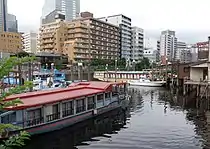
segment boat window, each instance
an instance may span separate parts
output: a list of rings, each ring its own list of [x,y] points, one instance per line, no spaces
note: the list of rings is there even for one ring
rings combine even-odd
[[[62,74],[57,74],[54,76],[58,77],[62,77]]]
[[[85,99],[79,99],[81,100],[76,100],[76,113],[79,113],[85,111]]]
[[[56,84],[55,87],[59,87],[60,84]]]
[[[42,111],[41,113],[41,108],[38,109],[27,111],[27,126],[30,126],[37,125],[43,122]]]
[[[63,103],[62,106],[63,113],[63,117],[66,117],[74,114],[74,110],[73,101],[68,101],[70,102]]]
[[[105,93],[105,98],[110,98],[110,93]]]
[[[60,119],[60,109],[58,104],[54,105],[52,107],[52,114],[46,116],[47,122],[53,121],[59,119]]]
[[[99,95],[97,95],[97,103],[103,102],[103,94]]]
[[[9,114],[2,117],[1,120],[2,118],[2,123],[7,124],[16,122],[16,112]]]
[[[53,106],[53,113],[58,113],[59,112],[59,108],[58,104],[54,105]]]
[[[92,96],[94,97],[88,97],[88,110],[93,109],[95,104],[94,102],[94,98],[96,97]]]

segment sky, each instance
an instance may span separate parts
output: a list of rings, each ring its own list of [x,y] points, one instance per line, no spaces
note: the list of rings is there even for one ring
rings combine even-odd
[[[123,14],[131,18],[133,26],[137,26],[144,29],[147,37],[158,38],[161,31],[166,29],[175,30],[178,38],[178,40],[184,41],[190,43],[206,40],[210,34],[210,19],[207,17],[210,13],[209,5],[210,7],[210,0],[81,0],[81,11],[88,11],[94,13],[94,17],[101,17],[111,15],[119,14]],[[18,20],[19,26],[20,31],[25,31],[38,29],[40,23],[40,19],[42,11],[42,7],[44,3],[44,0],[8,0],[8,12],[16,15]]]

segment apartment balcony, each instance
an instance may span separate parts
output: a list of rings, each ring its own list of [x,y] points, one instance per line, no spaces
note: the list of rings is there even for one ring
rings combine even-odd
[[[55,41],[51,40],[41,40],[40,44],[41,43],[42,44],[53,43]]]
[[[55,36],[51,34],[44,34],[40,37],[44,39],[52,38]]]
[[[88,44],[90,42],[87,40],[75,40],[76,43],[84,43]]]
[[[53,49],[55,47],[52,45],[47,45],[43,46],[45,49]]]
[[[86,55],[84,56],[89,55],[89,51],[87,50],[77,50],[73,53],[78,54],[83,54]]]
[[[75,34],[75,36],[73,37],[78,38],[89,38],[89,36],[88,35],[80,34]]]
[[[75,44],[74,48],[75,47],[78,48],[82,48],[86,49],[90,47],[89,46],[80,44]]]

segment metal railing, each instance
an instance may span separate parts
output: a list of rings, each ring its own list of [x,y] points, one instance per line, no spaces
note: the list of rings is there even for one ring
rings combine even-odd
[[[46,121],[48,122],[53,121],[59,119],[60,119],[60,112],[56,113],[49,115],[46,116]]]
[[[26,120],[26,124],[28,127],[38,125],[44,123],[44,118],[42,117],[38,118],[31,119],[27,121]]]
[[[74,109],[70,109],[63,111],[62,117],[66,117],[74,114]]]

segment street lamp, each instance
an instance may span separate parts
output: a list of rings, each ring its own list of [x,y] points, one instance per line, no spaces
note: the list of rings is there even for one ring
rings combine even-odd
[[[135,71],[135,65],[136,63],[134,59],[132,62],[133,71]]]
[[[108,81],[108,64],[106,64],[106,69],[107,79],[107,83]]]
[[[52,81],[53,83],[54,71],[54,63],[51,63],[52,76],[51,79],[52,77]]]
[[[152,82],[154,80],[154,76],[153,63],[154,61],[152,59],[151,63],[152,61],[151,67],[152,65]]]
[[[115,83],[116,81],[117,69],[117,58],[115,61]]]
[[[168,72],[168,58],[166,56],[166,74],[165,79],[167,82]]]

